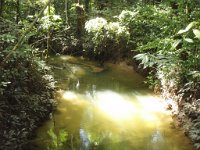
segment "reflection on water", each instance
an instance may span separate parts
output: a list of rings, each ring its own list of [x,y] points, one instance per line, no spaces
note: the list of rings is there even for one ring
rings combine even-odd
[[[100,92],[96,93],[95,98],[96,103],[97,107],[98,108],[99,108],[101,112],[105,113],[106,116],[110,116],[111,119],[115,119],[116,120],[121,121],[125,119],[131,119],[135,114],[135,108],[132,102],[131,101],[127,101],[123,96],[117,93],[110,91],[102,91],[104,92]]]
[[[159,98],[155,96],[147,89],[143,83],[144,78],[140,76],[131,69],[123,64],[118,65],[108,64],[106,69],[98,67],[95,63],[72,57],[64,56],[52,58],[51,62],[54,67],[55,75],[58,81],[58,85],[60,89],[58,93],[58,107],[51,120],[47,121],[37,132],[37,139],[40,139],[34,144],[38,145],[37,149],[47,149],[48,145],[54,141],[48,134],[48,131],[53,128],[52,136],[55,134],[58,140],[61,130],[67,133],[67,138],[63,140],[63,146],[56,149],[79,150],[191,150],[193,149],[187,138],[179,131],[170,128],[171,118],[165,111],[163,106]]]

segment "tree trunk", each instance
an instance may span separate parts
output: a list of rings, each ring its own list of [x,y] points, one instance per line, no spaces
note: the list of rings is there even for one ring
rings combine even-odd
[[[77,19],[77,33],[78,37],[82,37],[82,33],[84,29],[85,19],[85,15],[83,7],[81,5],[77,5],[76,7]]]
[[[50,50],[50,27],[48,27],[47,36],[47,50],[45,56],[45,58],[47,58],[49,50]],[[51,3],[49,3],[48,8],[48,19],[50,19],[51,12],[50,11]]]
[[[4,0],[0,0],[0,17],[3,17],[3,12]]]
[[[86,13],[89,13],[89,10],[90,0],[85,0],[85,9]]]
[[[84,28],[85,22],[85,13],[83,7],[83,6],[78,4],[76,7],[77,19],[77,29],[76,33],[77,32],[76,34],[79,41],[78,48],[80,50],[84,49],[83,48],[83,42],[82,40]]]
[[[66,27],[67,26],[69,25],[68,18],[68,0],[65,0],[65,17],[66,21],[65,19],[66,23]]]
[[[16,23],[18,24],[19,23],[20,13],[20,0],[16,0]]]

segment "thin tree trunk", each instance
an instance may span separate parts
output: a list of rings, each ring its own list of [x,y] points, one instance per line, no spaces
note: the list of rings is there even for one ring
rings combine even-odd
[[[3,17],[3,12],[4,0],[0,0],[0,17]]]
[[[67,27],[69,25],[68,20],[68,0],[65,0],[65,13],[66,25]]]
[[[185,5],[185,13],[187,17],[188,18],[186,18],[188,22],[192,21],[190,20],[191,18],[190,17],[191,11],[192,13],[191,3],[188,2],[188,0],[186,0]]]
[[[191,5],[187,0],[186,2],[185,6],[186,4],[185,9],[185,13],[189,16],[191,13],[192,12]]]
[[[85,13],[83,7],[81,5],[77,5],[76,7],[77,19],[77,33],[78,37],[82,37],[83,30],[85,22]]]
[[[86,13],[89,13],[89,10],[90,0],[85,0],[85,9]]]
[[[45,56],[46,59],[47,57],[48,53],[50,49],[50,27],[48,27],[47,36],[47,50]],[[51,16],[50,12],[51,13],[50,11],[51,3],[49,3],[48,8],[48,19],[50,19],[50,14]]]
[[[19,23],[20,13],[20,0],[16,0],[16,23],[18,24]]]
[[[80,3],[76,5],[77,20],[77,28],[76,26],[77,30],[77,34],[76,34],[79,40],[79,42],[78,46],[81,51],[83,48],[83,41],[82,39],[84,27],[85,21],[85,13],[83,8],[80,4]]]

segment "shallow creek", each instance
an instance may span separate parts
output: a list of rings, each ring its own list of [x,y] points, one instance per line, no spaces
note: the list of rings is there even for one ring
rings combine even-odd
[[[57,109],[46,123],[37,130],[36,138],[32,144],[33,149],[50,149],[81,150],[192,150],[193,148],[189,140],[185,137],[183,133],[176,129],[172,128],[172,120],[170,116],[165,110],[160,98],[156,96],[145,86],[143,77],[134,72],[132,68],[122,63],[120,64],[115,64],[107,63],[105,68],[98,67],[96,63],[79,58],[67,56],[57,56],[51,58],[49,61],[53,68],[56,80],[58,81],[57,85],[59,88],[57,93],[58,104]]]

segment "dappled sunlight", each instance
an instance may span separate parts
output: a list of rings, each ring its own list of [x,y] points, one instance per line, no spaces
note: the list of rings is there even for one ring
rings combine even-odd
[[[81,62],[80,59],[82,58],[78,58],[70,56],[61,55],[54,58],[55,63],[56,62],[61,62],[61,63],[54,65],[56,64],[53,64],[55,68],[58,68],[59,72],[63,72],[62,76],[64,73],[67,77],[68,78],[73,79],[77,79],[85,75],[87,70],[87,68],[83,66],[81,66]]]
[[[89,105],[93,107],[93,113],[95,113],[97,108],[97,110],[102,113],[99,113],[103,116],[109,117],[111,119],[118,122],[123,121],[131,121],[142,120],[142,121],[150,124],[154,124],[159,122],[159,117],[156,113],[165,113],[165,110],[163,105],[160,101],[158,97],[151,96],[147,95],[145,96],[137,94],[131,97],[112,91],[107,90],[105,91],[96,91],[96,92],[93,97],[86,95],[77,93],[73,91],[66,91],[62,92],[62,99],[71,103],[72,104],[77,105],[81,105],[85,104]]]
[[[71,100],[79,98],[78,97],[76,93],[72,91],[65,91],[62,96],[63,99],[66,100]]]
[[[63,55],[59,57],[61,60],[67,61],[71,61],[75,62],[79,60],[75,57],[67,55]]]
[[[85,98],[87,97],[83,95],[72,91],[65,91],[61,94],[61,98],[66,104],[67,102],[68,107],[70,105],[72,105],[73,109],[77,109],[82,108],[84,109],[90,104],[87,98]]]
[[[97,107],[104,113],[109,116],[113,119],[117,120],[130,119],[135,113],[135,108],[132,102],[125,100],[123,96],[114,92],[110,91],[105,91],[103,92],[99,92],[96,94],[97,102]]]
[[[101,116],[107,117],[111,120],[118,125],[125,127],[130,130],[137,130],[141,132],[143,132],[144,128],[149,129],[153,129],[159,126],[162,126],[166,123],[160,119],[164,118],[162,117],[167,115],[163,105],[158,97],[150,95],[146,95],[141,93],[136,93],[133,95],[127,95],[108,90],[106,91],[97,91],[95,95],[95,101],[97,109],[101,112]]]
[[[96,100],[96,104],[99,110],[101,111],[106,115],[115,120],[121,121],[126,120],[133,121],[136,119],[143,120],[144,122],[155,123],[159,121],[159,117],[156,113],[164,113],[165,111],[163,104],[160,101],[158,97],[150,96],[134,95],[133,97],[129,97],[112,91],[100,91],[102,92],[97,92],[95,96]]]
[[[166,111],[164,107],[164,104],[162,103],[160,98],[155,96],[147,95],[136,95],[136,98],[143,108],[146,112],[159,112],[166,113]]]
[[[140,116],[144,121],[149,122],[153,122],[154,123],[158,121],[158,119],[156,115],[148,112],[146,112],[143,110],[142,112],[141,110]]]
[[[68,74],[68,77],[72,79],[78,79],[78,77],[81,77],[85,75],[86,73],[86,72],[83,68],[73,65],[75,66],[67,66],[67,67],[70,72],[70,74]]]

